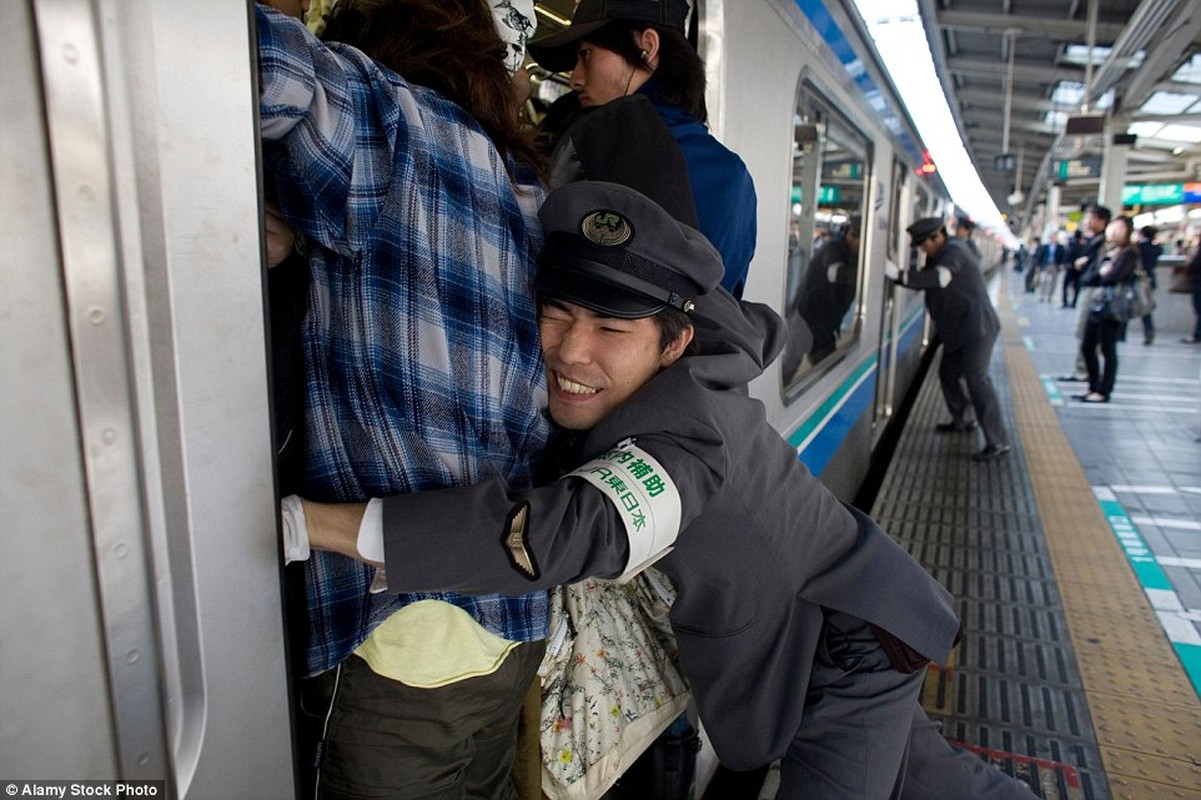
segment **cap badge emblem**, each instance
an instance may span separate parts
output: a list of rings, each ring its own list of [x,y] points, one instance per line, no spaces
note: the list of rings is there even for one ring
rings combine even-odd
[[[619,214],[612,211],[602,210],[591,213],[581,221],[581,231],[584,237],[595,244],[603,246],[618,246],[629,240],[632,235],[632,228],[626,219]]]

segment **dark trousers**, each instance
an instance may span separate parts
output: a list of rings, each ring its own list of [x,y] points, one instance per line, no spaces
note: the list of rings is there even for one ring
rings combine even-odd
[[[982,760],[951,746],[922,709],[918,698],[926,670],[905,673],[897,672],[869,624],[840,612],[826,611],[826,625],[812,671],[802,725],[781,764],[781,783],[776,800],[863,800],[953,798],[980,800],[1032,800],[1029,788]]]
[[[1124,329],[1124,323],[1094,320],[1090,318],[1086,325],[1082,342],[1081,351],[1086,366],[1090,391],[1099,393],[1108,397],[1114,388],[1118,363],[1117,354],[1117,343]],[[1098,348],[1104,361],[1103,371],[1098,359]]]
[[[979,341],[948,351],[945,347],[939,369],[939,377],[944,398],[953,421],[957,423],[967,423],[975,417],[982,429],[987,443],[1001,446],[1009,444],[999,402],[989,374],[989,362],[996,337],[995,333]]]
[[[317,781],[317,800],[516,800],[511,778],[516,750],[516,737],[523,700],[545,652],[545,642],[521,644],[510,653],[496,672],[435,688],[416,688],[376,674],[363,659],[352,655],[336,669],[308,681],[311,696],[328,698],[325,734]],[[321,709],[319,698],[308,701],[309,713]]]
[[[1192,338],[1201,342],[1201,287],[1194,287],[1191,294],[1192,304],[1195,317],[1194,328]]]
[[[1077,302],[1079,291],[1079,281],[1082,273],[1070,265],[1065,269],[1062,287],[1062,305],[1066,307],[1075,307]],[[1071,292],[1071,299],[1069,302],[1069,288]]]

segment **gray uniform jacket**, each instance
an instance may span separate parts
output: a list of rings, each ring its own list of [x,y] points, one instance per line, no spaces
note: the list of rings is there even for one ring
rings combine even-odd
[[[781,318],[762,305],[738,302],[722,290],[700,299],[694,317],[702,355],[686,356],[656,376],[586,435],[578,463],[585,463],[631,437],[667,470],[681,497],[681,525],[673,550],[654,565],[673,580],[678,592],[670,618],[701,717],[722,763],[739,770],[764,764],[784,754],[804,714],[807,686],[823,626],[823,607],[843,611],[886,630],[929,659],[945,664],[959,629],[949,593],[869,518],[843,505],[799,462],[795,450],[767,424],[762,404],[746,395],[745,386],[779,352],[784,336]],[[570,475],[541,488],[510,492],[499,478],[468,487],[403,495],[383,501],[388,589],[520,592],[577,581],[587,576],[615,577],[624,571],[630,546],[616,504],[585,480]],[[509,549],[514,509],[525,509],[524,543],[536,577],[516,566]]]
[[[925,302],[942,340],[946,351],[950,352],[969,344],[990,340],[1000,330],[1000,321],[988,297],[987,290],[978,262],[963,241],[951,237],[927,261],[925,267],[919,271],[906,273],[904,287],[925,291]],[[944,267],[950,272],[951,280],[945,287],[941,286],[938,274],[938,267]]]

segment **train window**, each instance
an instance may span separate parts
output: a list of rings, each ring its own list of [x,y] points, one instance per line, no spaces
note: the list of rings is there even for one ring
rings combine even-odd
[[[785,299],[789,338],[782,361],[782,379],[786,398],[795,397],[811,378],[815,379],[858,339],[862,321],[857,314],[862,256],[860,245],[867,210],[871,146],[868,138],[850,124],[813,85],[803,79],[797,93],[794,122]]]
[[[894,160],[893,169],[892,190],[889,205],[887,245],[887,258],[895,263],[899,263],[898,254],[898,244],[901,238],[902,223],[901,214],[904,190],[908,179],[909,172],[905,164],[899,160]]]

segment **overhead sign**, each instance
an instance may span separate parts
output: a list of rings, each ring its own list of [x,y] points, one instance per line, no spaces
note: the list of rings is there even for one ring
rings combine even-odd
[[[838,203],[840,199],[840,190],[838,186],[829,186],[821,185],[818,191],[818,205],[829,205]],[[800,187],[794,185],[792,191],[791,198],[791,202],[795,204],[802,202],[802,193]]]
[[[1123,205],[1170,205],[1186,203],[1201,203],[1201,183],[1177,183],[1173,184],[1133,184],[1127,185],[1123,188],[1122,199]]]
[[[1058,174],[1060,180],[1064,180],[1080,178],[1096,178],[1100,176],[1102,163],[1100,157],[1085,157],[1077,159],[1059,161]]]
[[[857,179],[861,176],[862,170],[862,163],[854,160],[833,160],[822,163],[822,178],[827,179],[852,180]]]

